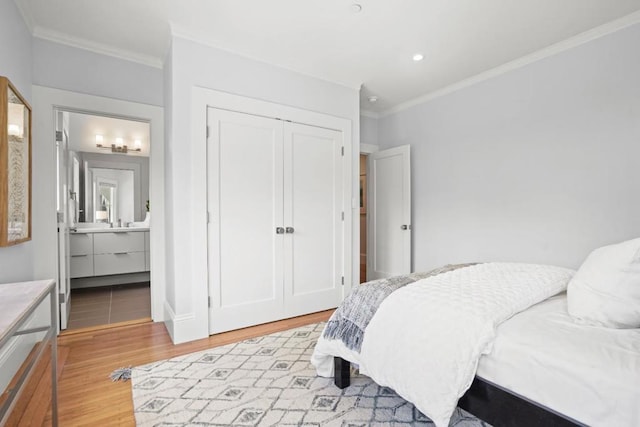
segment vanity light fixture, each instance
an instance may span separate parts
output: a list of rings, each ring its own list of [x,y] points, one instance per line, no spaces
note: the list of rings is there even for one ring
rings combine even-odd
[[[141,140],[134,140],[134,148],[130,149],[128,147],[125,143],[123,137],[116,137],[115,142],[110,145],[104,145],[104,138],[102,135],[96,134],[95,138],[96,142],[96,147],[102,149],[111,150],[112,153],[120,153],[125,154],[129,152],[141,152]]]

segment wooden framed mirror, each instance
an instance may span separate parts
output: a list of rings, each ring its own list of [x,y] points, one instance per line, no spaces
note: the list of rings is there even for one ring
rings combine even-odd
[[[0,247],[14,245],[31,240],[31,156],[32,144],[31,127],[32,123],[31,108],[28,103],[6,77],[0,76]]]

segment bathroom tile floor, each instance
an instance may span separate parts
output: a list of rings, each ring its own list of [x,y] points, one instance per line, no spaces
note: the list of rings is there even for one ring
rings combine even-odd
[[[110,324],[147,318],[151,316],[150,286],[149,282],[93,288],[73,289],[71,293],[71,307],[68,325],[69,330]]]

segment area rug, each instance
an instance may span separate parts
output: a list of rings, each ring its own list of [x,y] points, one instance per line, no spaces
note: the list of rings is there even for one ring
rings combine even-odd
[[[349,427],[372,426],[434,426],[430,420],[389,388],[379,386],[370,379],[354,372],[350,386],[342,390],[337,388],[331,379],[318,377],[309,360],[324,322],[252,339],[134,368],[132,372],[133,401],[137,426],[334,426]],[[486,423],[457,408],[450,425],[458,427],[488,427]]]

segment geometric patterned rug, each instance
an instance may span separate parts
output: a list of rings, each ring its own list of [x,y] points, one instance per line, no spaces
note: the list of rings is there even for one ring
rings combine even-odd
[[[132,373],[132,386],[135,417],[138,426],[332,426],[349,427],[372,426],[435,426],[430,420],[389,388],[379,386],[367,377],[353,373],[350,387],[340,390],[333,383],[333,379],[318,377],[309,360],[318,337],[324,326],[323,322],[182,356],[133,368]],[[487,424],[458,408],[453,415],[450,426],[463,427],[487,427]]]

